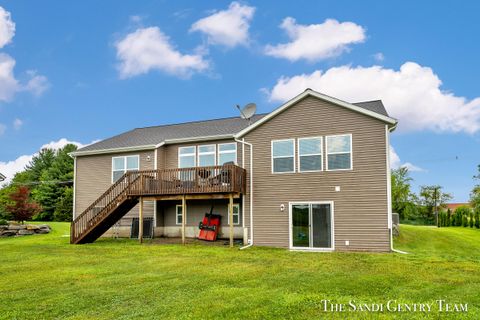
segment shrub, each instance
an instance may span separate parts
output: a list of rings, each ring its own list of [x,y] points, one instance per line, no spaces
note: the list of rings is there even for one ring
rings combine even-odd
[[[0,225],[8,225],[9,224],[7,220],[3,219],[0,219]]]
[[[480,227],[480,208],[477,208],[475,211],[475,226],[478,230]]]
[[[452,225],[452,214],[450,209],[448,209],[446,215],[447,215],[447,219],[446,223],[447,222],[446,226],[449,227]]]
[[[12,215],[14,220],[20,222],[31,219],[31,217],[40,211],[40,207],[37,203],[29,201],[30,190],[26,187],[22,186],[17,189],[12,191],[9,195],[9,198],[12,204],[6,205],[6,210]]]
[[[472,210],[469,215],[469,224],[470,228],[473,228],[474,224],[474,216]]]
[[[462,226],[464,227],[468,227],[468,221],[467,214],[464,214],[463,217],[462,222]]]
[[[470,208],[466,206],[461,206],[455,209],[455,226],[462,226],[464,222],[464,216],[469,214],[470,212]]]

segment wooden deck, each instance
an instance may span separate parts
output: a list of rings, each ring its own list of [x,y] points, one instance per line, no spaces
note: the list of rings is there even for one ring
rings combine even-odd
[[[158,170],[129,171],[120,178],[71,223],[71,242],[76,244],[93,242],[127,213],[135,205],[140,201],[140,212],[143,212],[143,201],[147,199],[153,200],[182,199],[183,208],[186,208],[185,200],[199,198],[229,198],[231,203],[229,211],[233,211],[233,204],[232,199],[238,197],[246,191],[246,170],[233,164],[228,165],[187,168],[181,168]]]

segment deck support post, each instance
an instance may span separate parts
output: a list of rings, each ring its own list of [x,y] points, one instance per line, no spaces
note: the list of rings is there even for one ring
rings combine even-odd
[[[228,211],[229,217],[229,233],[230,243],[230,247],[233,247],[234,245],[234,240],[233,221],[233,194],[230,193],[229,198],[229,207]]]
[[[139,212],[139,232],[138,236],[140,244],[141,243],[143,243],[143,197],[140,197],[139,203],[140,201]]]
[[[186,242],[185,237],[186,218],[186,199],[185,195],[183,195],[182,200],[182,243],[184,246]]]

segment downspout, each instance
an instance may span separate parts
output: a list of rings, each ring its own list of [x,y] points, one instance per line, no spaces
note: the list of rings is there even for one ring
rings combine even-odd
[[[77,164],[77,157],[72,155],[71,153],[68,155],[74,159],[74,168],[73,187],[73,195],[72,214],[72,220],[75,220],[76,216],[76,182]]]
[[[250,196],[249,202],[250,202],[249,206],[250,212],[249,211],[250,217],[250,237],[248,240],[248,244],[245,246],[240,248],[240,250],[242,250],[252,246],[253,244],[254,235],[253,228],[253,145],[250,143],[244,141],[243,137],[242,140],[235,138],[235,141],[242,144],[242,164],[243,168],[245,168],[244,157],[244,146],[247,145],[250,147],[250,186],[249,190]],[[243,217],[243,221],[244,223],[244,219]]]
[[[392,213],[392,209],[391,186],[391,179],[390,156],[390,144],[389,133],[394,130],[396,126],[389,128],[386,124],[386,146],[387,150],[386,154],[387,182],[387,196],[388,202],[387,206],[388,216],[388,225],[390,240],[390,244],[391,251],[402,254],[407,254],[409,253],[399,250],[395,249],[393,246],[393,230]]]

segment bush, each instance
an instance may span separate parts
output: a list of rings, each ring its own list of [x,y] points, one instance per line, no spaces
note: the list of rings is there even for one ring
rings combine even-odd
[[[480,208],[477,208],[475,211],[475,226],[478,230],[480,227]]]
[[[472,210],[469,215],[469,224],[470,228],[473,228],[474,224],[474,216]]]
[[[466,206],[461,206],[457,208],[456,209],[454,215],[455,226],[462,226],[464,222],[464,216],[469,214],[470,212],[470,208]],[[468,220],[467,223],[468,225]]]
[[[463,214],[462,226],[464,227],[468,227],[468,218],[466,213],[464,216]]]
[[[8,225],[9,224],[7,220],[3,219],[0,219],[0,225]]]
[[[452,214],[450,209],[448,209],[446,213],[447,217],[446,226],[448,227],[452,226]]]
[[[6,210],[12,215],[14,220],[20,222],[31,219],[31,217],[41,210],[40,206],[36,203],[29,200],[30,190],[26,187],[22,186],[17,189],[12,191],[9,195],[9,198],[12,204],[6,205]]]

